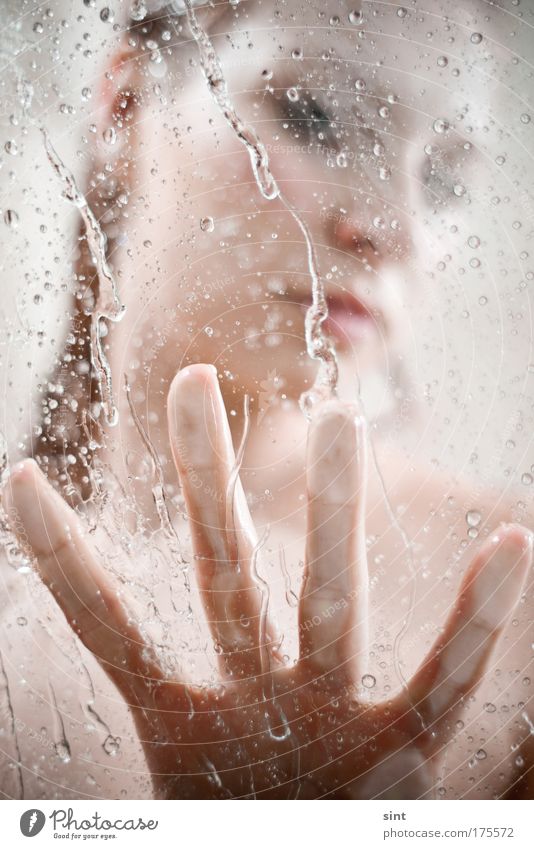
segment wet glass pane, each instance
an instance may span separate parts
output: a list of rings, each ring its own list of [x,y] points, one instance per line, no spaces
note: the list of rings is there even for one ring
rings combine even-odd
[[[532,259],[532,5],[526,0],[409,3],[229,2],[207,5],[56,0],[41,5],[4,0],[0,47],[0,230],[2,247],[0,455],[6,487],[1,516],[0,792],[9,798],[283,797],[500,798],[524,790],[532,721],[532,608],[520,530],[481,579],[468,569],[478,553],[504,539],[501,523],[532,527],[534,480],[533,426]],[[410,688],[411,678],[437,644],[433,691]],[[52,497],[35,471],[15,465],[31,456],[73,513]],[[454,604],[466,620],[454,638],[443,627]],[[347,420],[312,434],[323,409]],[[185,376],[168,402],[170,385],[179,371]],[[214,365],[216,378],[191,366]],[[217,381],[228,418],[220,417]]]

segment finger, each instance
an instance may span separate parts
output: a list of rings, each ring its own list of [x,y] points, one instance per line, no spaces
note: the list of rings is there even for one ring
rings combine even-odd
[[[464,697],[479,684],[485,673],[491,654],[520,595],[532,558],[532,533],[517,525],[503,525],[486,542],[473,561],[461,585],[455,605],[446,622],[443,633],[434,645],[409,685],[408,692],[410,700],[427,725],[449,718],[451,710],[460,708]]]
[[[365,536],[365,494],[367,469],[366,428],[364,420],[353,406],[329,400],[319,407],[310,425],[307,452],[308,523],[307,531],[306,570],[299,607],[299,632],[300,658],[322,672],[327,672],[344,667],[351,675],[361,677],[367,660],[367,591],[368,581]]]
[[[85,645],[94,655],[128,701],[146,701],[146,696],[156,681],[162,680],[163,674],[128,612],[127,599],[114,586],[98,562],[95,551],[87,539],[81,521],[49,484],[34,461],[27,460],[14,468],[3,491],[3,500],[10,523],[22,544],[30,548],[35,556],[39,574],[52,593],[70,625]]]
[[[179,372],[172,383],[168,400],[168,411],[171,446],[181,482],[191,524],[194,551],[197,562],[197,578],[208,622],[223,673],[237,679],[260,674],[262,663],[260,624],[261,595],[252,573],[251,561],[256,541],[256,535],[240,480],[236,479],[234,494],[228,492],[235,458],[228,422],[214,367],[205,365],[194,365]]]

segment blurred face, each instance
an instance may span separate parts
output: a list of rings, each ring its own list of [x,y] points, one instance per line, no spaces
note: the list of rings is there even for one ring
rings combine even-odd
[[[483,167],[483,157],[469,137],[485,104],[484,87],[474,96],[474,82],[456,68],[476,47],[476,35],[444,22],[438,1],[422,19],[398,7],[374,4],[361,14],[350,4],[336,4],[339,14],[331,16],[318,1],[303,4],[249,3],[227,8],[221,18],[198,16],[210,32],[228,83],[229,96],[240,118],[254,126],[268,153],[271,170],[287,202],[297,210],[312,234],[330,311],[323,330],[334,342],[340,359],[342,394],[355,397],[357,375],[389,375],[417,327],[409,310],[424,263],[468,203],[467,190]],[[312,295],[305,243],[299,226],[281,200],[264,200],[254,180],[249,155],[210,96],[183,16],[171,26],[132,39],[134,53],[124,61],[120,71],[137,90],[116,129],[127,162],[128,201],[118,225],[121,289],[130,315],[114,334],[114,356],[120,373],[149,372],[152,393],[163,394],[175,370],[191,361],[215,363],[227,395],[246,392],[255,397],[270,380],[279,396],[294,401],[313,380],[317,366],[306,354],[304,319]],[[456,61],[446,57],[452,40],[456,42]]]

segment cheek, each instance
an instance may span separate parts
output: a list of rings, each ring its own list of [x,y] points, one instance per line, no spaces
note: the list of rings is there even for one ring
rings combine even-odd
[[[328,154],[310,151],[307,146],[287,138],[271,144],[269,153],[272,171],[279,183],[286,199],[299,210],[305,213],[307,220],[319,221],[321,210],[340,201],[340,192],[342,197],[347,191],[345,184],[340,188],[337,184],[342,183],[347,184],[353,181],[353,175],[349,174],[347,169],[328,168]]]

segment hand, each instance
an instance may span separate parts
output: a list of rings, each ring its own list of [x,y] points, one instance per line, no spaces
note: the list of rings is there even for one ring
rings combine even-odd
[[[256,569],[258,545],[241,483],[231,475],[235,459],[225,410],[213,367],[199,365],[182,370],[173,381],[168,400],[170,439],[191,523],[198,584],[220,665],[220,682],[208,690],[166,677],[161,660],[129,612],[129,600],[101,567],[81,520],[53,490],[32,460],[14,468],[3,494],[12,525],[33,551],[39,572],[77,634],[97,659],[130,705],[158,798],[288,797],[415,798],[432,796],[441,753],[451,737],[465,697],[480,683],[494,646],[518,598],[531,561],[532,535],[520,526],[503,526],[482,546],[462,581],[457,599],[439,638],[416,673],[398,695],[377,705],[366,700],[367,573],[365,536],[366,426],[353,407],[332,400],[317,407],[309,429],[307,456],[308,521],[305,576],[299,606],[299,662],[285,667],[277,651],[276,636],[267,621],[267,588]]]
[[[530,720],[527,721],[527,727],[521,742],[514,751],[514,768],[510,784],[507,792],[504,798],[509,799],[515,799],[532,800],[534,797],[534,731]],[[522,717],[525,718],[525,712]]]

